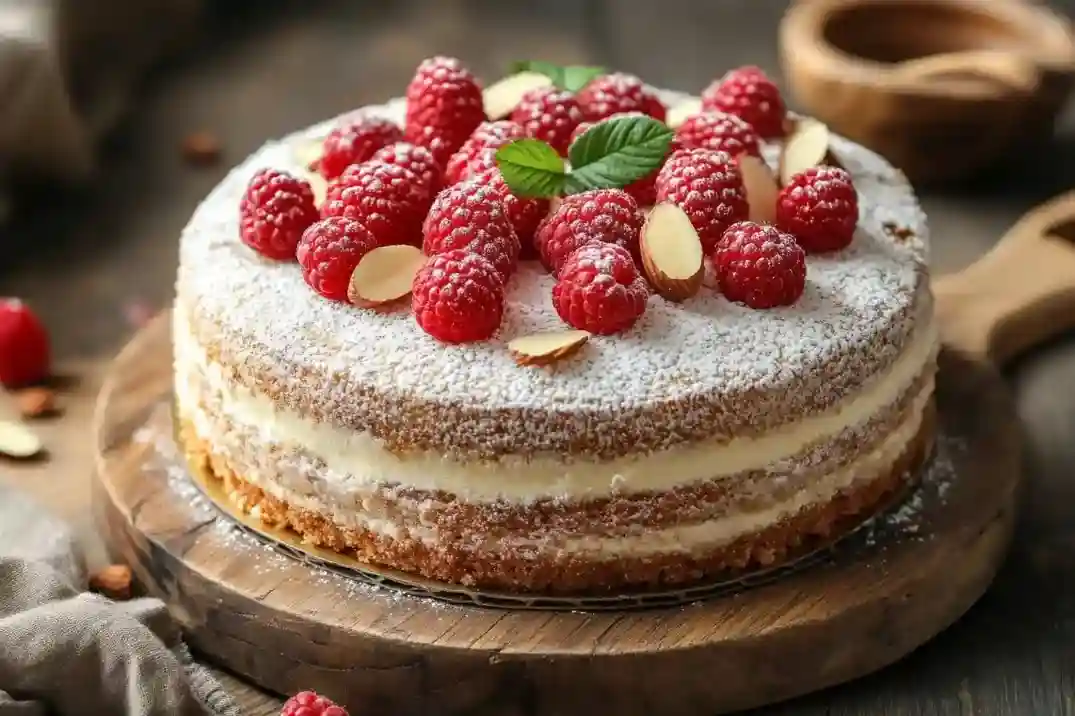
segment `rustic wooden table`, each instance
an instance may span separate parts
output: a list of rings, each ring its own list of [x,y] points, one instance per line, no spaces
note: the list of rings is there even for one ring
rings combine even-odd
[[[29,299],[51,326],[62,368],[77,378],[68,392],[66,417],[41,428],[54,453],[46,464],[30,466],[0,465],[0,478],[29,490],[80,526],[93,562],[104,560],[88,519],[88,415],[104,364],[130,332],[129,308],[163,306],[171,296],[178,234],[198,200],[220,179],[226,167],[270,138],[356,106],[400,93],[419,59],[434,52],[456,54],[487,78],[497,76],[510,60],[524,57],[603,64],[638,73],[657,85],[696,91],[725,68],[751,62],[776,72],[775,25],[786,3],[776,0],[721,0],[717,2],[622,0],[545,0],[540,3],[504,3],[493,0],[415,0],[384,3],[325,0],[320,3],[278,2],[238,3],[212,20],[199,47],[152,81],[145,100],[107,151],[100,180],[84,196],[42,201],[1,240],[0,293]],[[1075,714],[1075,480],[1075,341],[1074,337],[1024,358],[1009,371],[1026,434],[1029,484],[1014,552],[992,591],[957,625],[904,662],[858,682],[761,712],[792,715],[977,716]],[[1075,184],[1075,117],[1068,117],[1057,146],[959,192],[923,196],[934,230],[934,264],[937,271],[959,269],[984,251],[1024,210]],[[185,135],[203,128],[221,138],[227,155],[219,167],[199,170],[185,165],[177,148]],[[223,675],[247,714],[275,714],[280,702]],[[1054,3],[1075,14],[1075,0]]]

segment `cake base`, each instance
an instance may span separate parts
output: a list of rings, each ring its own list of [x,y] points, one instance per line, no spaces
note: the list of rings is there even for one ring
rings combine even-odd
[[[490,609],[443,604],[380,587],[370,587],[279,554],[233,528],[193,488],[188,475],[162,464],[141,429],[171,393],[169,324],[165,316],[146,327],[120,355],[99,401],[96,424],[95,514],[108,543],[149,594],[164,599],[186,631],[189,643],[206,658],[278,693],[314,688],[362,713],[370,709],[397,714],[581,714],[598,710],[627,714],[716,714],[778,701],[858,677],[899,659],[957,619],[985,590],[1003,558],[1012,530],[1019,473],[1018,431],[1004,386],[992,369],[947,351],[942,354],[937,395],[939,451],[922,486],[896,514],[846,541],[824,563],[738,594],[674,608],[593,613]]]

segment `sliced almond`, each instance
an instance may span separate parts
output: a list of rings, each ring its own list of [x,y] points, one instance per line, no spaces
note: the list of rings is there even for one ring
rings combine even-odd
[[[702,106],[701,99],[697,97],[691,97],[669,108],[666,118],[666,123],[669,128],[676,129],[689,117],[702,112]]]
[[[683,210],[671,203],[660,203],[651,210],[641,231],[640,248],[644,271],[656,292],[670,301],[682,301],[696,294],[701,287],[704,271],[704,255],[701,241],[689,218]]]
[[[829,129],[824,123],[812,118],[802,118],[797,121],[792,132],[785,142],[781,153],[779,175],[782,185],[787,185],[795,175],[814,167],[821,165],[840,166],[830,149],[831,138]]]
[[[39,454],[43,449],[43,445],[36,435],[18,423],[7,421],[0,421],[0,455],[21,459],[30,458]]]
[[[524,94],[531,90],[551,85],[552,81],[549,77],[537,72],[524,71],[504,78],[486,88],[483,93],[483,101],[486,114],[491,120],[501,119],[509,115],[518,104]]]
[[[411,293],[414,277],[427,259],[419,248],[409,245],[390,245],[375,248],[363,257],[351,276],[348,292],[348,299],[355,305],[370,308],[387,304],[406,297]]]
[[[776,218],[776,208],[779,192],[779,186],[775,176],[765,161],[756,156],[744,153],[737,157],[738,164],[747,196],[750,211],[749,216],[750,220],[756,223],[774,223]]]
[[[572,355],[584,345],[590,336],[588,332],[580,330],[566,330],[561,331],[538,333],[520,337],[509,342],[508,347],[514,356],[518,364],[524,366],[541,366],[548,365]]]
[[[304,169],[313,170],[323,153],[323,138],[304,140],[297,144],[293,150],[295,159]]]
[[[319,173],[315,171],[309,171],[305,173],[305,178],[309,183],[313,192],[315,207],[320,209],[326,198],[328,187],[328,181]]]

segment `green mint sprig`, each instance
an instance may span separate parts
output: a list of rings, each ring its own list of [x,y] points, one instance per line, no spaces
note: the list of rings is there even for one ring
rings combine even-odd
[[[512,74],[523,72],[535,72],[547,76],[557,88],[572,92],[580,90],[593,79],[607,73],[603,67],[574,65],[562,66],[539,60],[523,60],[512,63],[510,70]]]

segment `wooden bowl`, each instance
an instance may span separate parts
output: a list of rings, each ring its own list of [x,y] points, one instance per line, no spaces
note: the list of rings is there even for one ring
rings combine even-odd
[[[836,131],[881,153],[918,184],[959,180],[1027,144],[1047,139],[1075,81],[1075,40],[1068,22],[1042,6],[1018,0],[800,0],[787,11],[780,26],[781,62],[791,93],[803,110],[821,120]]]

